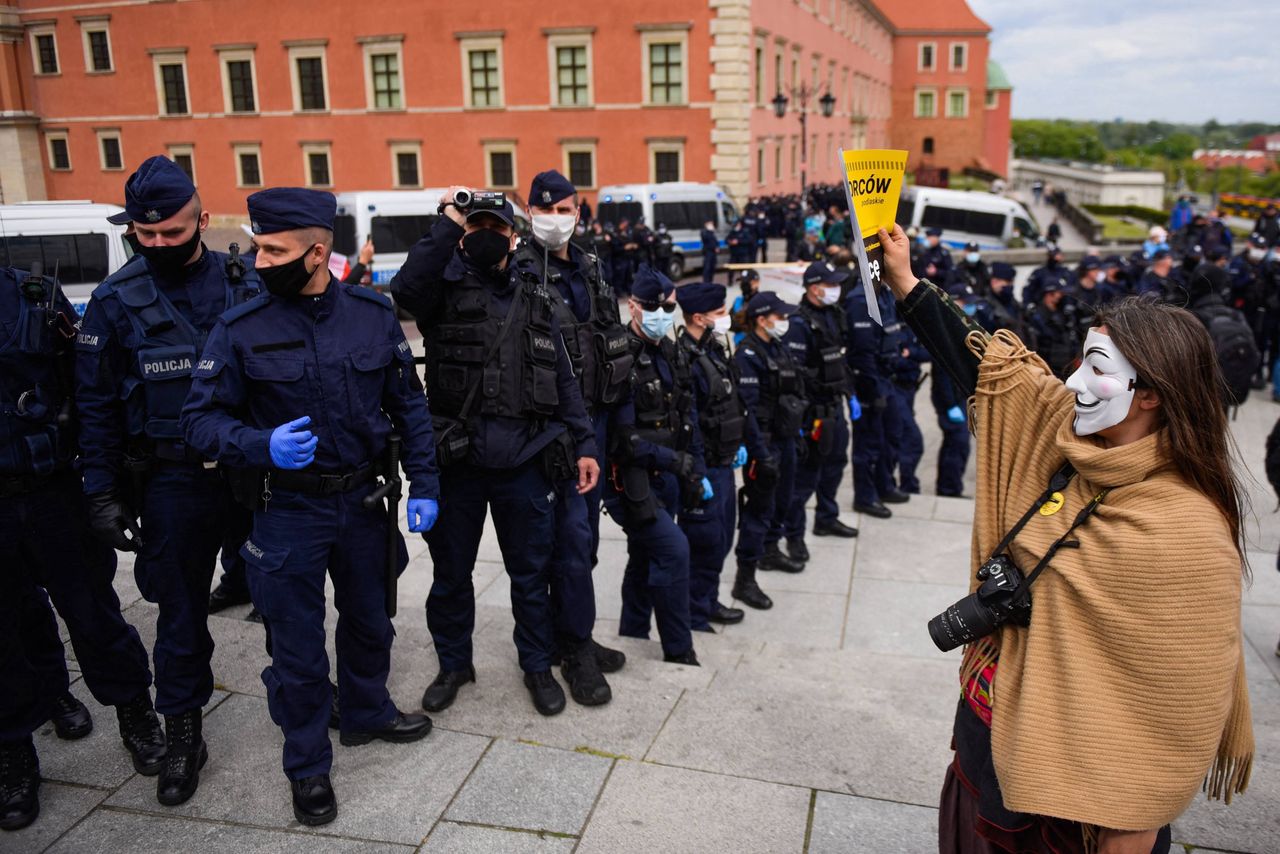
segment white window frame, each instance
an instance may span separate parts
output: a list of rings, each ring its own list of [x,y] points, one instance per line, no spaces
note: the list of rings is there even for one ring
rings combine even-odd
[[[913,117],[918,118],[937,118],[939,114],[937,100],[938,96],[937,89],[933,87],[917,87],[913,94]],[[926,114],[921,111],[920,98],[921,94],[928,94],[932,97],[933,105],[932,113]]]
[[[483,37],[463,37],[459,39],[461,64],[464,88],[464,109],[469,111],[502,109],[506,108],[505,91],[505,64],[503,52],[503,38],[499,36],[487,36]],[[495,51],[497,61],[498,95],[498,104],[473,105],[470,60],[470,54],[475,51]]]
[[[322,115],[329,113],[332,107],[327,60],[327,44],[305,44],[288,46],[288,57],[292,96],[292,105],[294,113]],[[301,103],[301,87],[297,59],[319,58],[321,62],[322,78],[325,101],[325,107],[321,109],[303,109]]]
[[[197,177],[198,173],[195,156],[194,144],[186,143],[171,144],[166,147],[166,156],[171,160],[175,160],[176,156],[181,155],[185,155],[189,157],[191,163],[192,183],[198,185]]]
[[[688,43],[688,29],[671,29],[669,30],[646,30],[641,32],[642,103],[645,106],[668,107],[686,106],[689,102],[689,79],[690,75]],[[681,80],[680,99],[675,102],[655,102],[651,100],[651,88],[650,45],[666,43],[676,43],[680,44],[681,70]]]
[[[189,83],[186,48],[169,50],[156,50],[152,52],[152,60],[157,102],[157,116],[162,117],[188,117],[192,115],[192,106]],[[166,113],[166,101],[162,70],[163,65],[180,65],[183,70],[184,99],[186,103],[186,113]]]
[[[970,115],[969,90],[967,87],[951,87],[946,90],[945,115],[948,118],[966,118]],[[963,96],[963,112],[954,112],[952,109],[952,97],[957,94]]]
[[[768,40],[766,35],[755,38],[753,49],[753,57],[755,61],[752,78],[754,107],[765,107],[767,100],[767,76]]]
[[[366,109],[371,112],[402,112],[406,110],[407,102],[405,85],[406,81],[402,38],[389,38],[381,40],[363,43],[363,58],[365,78]],[[397,60],[397,72],[399,87],[399,106],[391,107],[377,107],[374,86],[374,72],[372,66],[373,56],[395,55]]]
[[[999,105],[999,90],[992,89],[988,89],[985,93],[984,108],[988,110],[997,109]]]
[[[391,142],[389,146],[391,163],[392,186],[397,189],[421,189],[423,185],[423,169],[422,146],[420,141],[406,141]],[[417,161],[418,182],[414,184],[405,184],[400,182],[398,158],[400,154],[414,154]],[[332,162],[330,162],[330,169],[332,178]]]
[[[27,34],[31,50],[34,76],[52,77],[61,75],[63,68],[62,58],[56,35],[56,27],[52,24],[29,27]],[[53,40],[55,62],[57,66],[57,70],[53,72],[45,72],[41,70],[39,52],[36,37],[45,35],[50,36]]]
[[[598,143],[594,141],[567,141],[562,144],[562,162],[563,174],[567,177],[571,174],[570,165],[570,153],[590,153],[592,165],[592,179],[590,185],[575,185],[575,189],[580,192],[586,190],[595,190],[598,186],[599,165],[598,160]]]
[[[104,17],[80,20],[82,46],[84,55],[85,71],[87,75],[100,75],[115,73],[115,59],[114,48],[110,34],[108,19]],[[90,33],[100,33],[106,35],[109,66],[105,69],[94,69],[93,64],[90,41]]]
[[[236,48],[232,49],[220,49],[218,58],[223,91],[224,111],[226,115],[258,115],[261,111],[261,104],[256,69],[255,50],[251,48]],[[254,102],[254,111],[243,111],[235,110],[233,106],[228,63],[246,61],[250,64],[251,85]]]
[[[554,109],[581,109],[595,106],[594,77],[593,38],[591,33],[553,34],[548,36],[549,104]],[[586,104],[560,104],[559,91],[557,48],[585,47],[587,83]]]
[[[518,162],[516,153],[517,147],[515,141],[491,141],[482,143],[484,160],[485,180],[485,187],[497,190],[507,190],[514,189],[519,186]],[[491,155],[495,153],[505,153],[510,155],[512,167],[512,179],[510,184],[498,185],[494,180],[492,170]],[[567,154],[564,159],[565,174],[567,175]]]
[[[650,140],[647,144],[648,151],[649,183],[657,183],[656,170],[656,154],[675,152],[679,157],[679,170],[675,180],[679,182],[684,180],[686,167],[685,148],[685,142],[680,140]]]
[[[968,44],[963,41],[954,41],[949,44],[948,59],[948,66],[950,71],[966,71],[968,68]],[[961,48],[961,56],[962,62],[958,65],[954,62],[955,58],[955,52],[957,48]]]
[[[116,128],[95,130],[100,164],[100,170],[108,172],[124,171],[126,161],[123,149],[123,144],[120,130]],[[119,150],[120,165],[115,167],[109,167],[106,162],[105,153],[102,142],[107,139],[115,139]]]
[[[917,45],[917,71],[925,71],[932,72],[936,71],[938,66],[937,49],[937,42],[922,42]],[[924,63],[924,53],[926,47],[931,48],[932,64],[927,66]]]
[[[45,149],[50,171],[61,172],[73,172],[74,164],[72,158],[68,132],[64,130],[58,131],[45,131]],[[54,166],[53,145],[54,140],[62,140],[66,145],[68,166],[64,168]]]
[[[332,152],[332,144],[328,142],[303,142],[300,147],[302,148],[304,187],[328,189],[335,186],[335,174]],[[329,184],[317,184],[312,182],[310,159],[310,155],[324,153],[328,161],[329,177]]]
[[[266,185],[260,143],[234,143],[232,146],[237,184],[237,188],[260,188]],[[254,154],[258,164],[259,182],[255,184],[246,184],[242,169],[241,156],[245,154]]]

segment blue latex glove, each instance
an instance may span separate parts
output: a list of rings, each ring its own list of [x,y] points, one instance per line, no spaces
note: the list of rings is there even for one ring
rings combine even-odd
[[[415,533],[422,533],[431,530],[438,518],[439,508],[438,502],[434,499],[416,498],[408,498],[406,509],[408,527],[409,531]]]
[[[702,500],[707,501],[714,497],[714,489],[708,478],[703,477],[701,482],[702,488]]]
[[[953,406],[947,410],[946,416],[951,423],[961,424],[965,422],[965,415],[960,406]]]
[[[851,421],[855,421],[859,420],[862,414],[862,408],[857,396],[850,396],[849,401],[849,416]]]
[[[740,445],[733,462],[733,468],[737,469],[745,465],[748,459],[748,452],[745,446]]]
[[[272,432],[269,443],[269,451],[272,462],[277,468],[294,470],[304,468],[313,462],[318,440],[310,431],[305,429],[310,422],[309,416],[305,416],[278,427]]]

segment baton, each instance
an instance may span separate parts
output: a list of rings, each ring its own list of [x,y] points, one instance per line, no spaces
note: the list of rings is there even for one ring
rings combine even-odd
[[[379,504],[385,498],[387,502],[388,521],[387,526],[387,556],[385,594],[384,605],[387,616],[391,618],[396,615],[399,571],[398,560],[398,509],[402,491],[402,484],[399,468],[401,437],[393,433],[388,437],[387,454],[388,470],[384,477],[384,482],[361,501],[365,509],[371,509]]]

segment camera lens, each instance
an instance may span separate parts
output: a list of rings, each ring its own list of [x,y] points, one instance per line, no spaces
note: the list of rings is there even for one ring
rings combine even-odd
[[[464,189],[460,189],[454,192],[453,203],[457,208],[466,208],[470,206],[473,199],[473,194],[468,190]]]
[[[976,593],[963,598],[929,621],[928,628],[932,640],[941,651],[947,652],[988,634],[995,629],[997,623],[995,613],[979,599]]]

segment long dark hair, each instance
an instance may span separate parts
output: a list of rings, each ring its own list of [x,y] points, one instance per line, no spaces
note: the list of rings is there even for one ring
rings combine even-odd
[[[1170,305],[1130,296],[1100,309],[1092,325],[1102,327],[1137,370],[1140,388],[1152,389],[1159,395],[1158,417],[1165,432],[1169,458],[1184,479],[1213,502],[1227,522],[1242,562],[1242,568],[1247,574],[1246,551],[1242,522],[1247,500],[1232,466],[1233,446],[1222,401],[1225,384],[1211,339],[1201,322],[1189,311]]]

